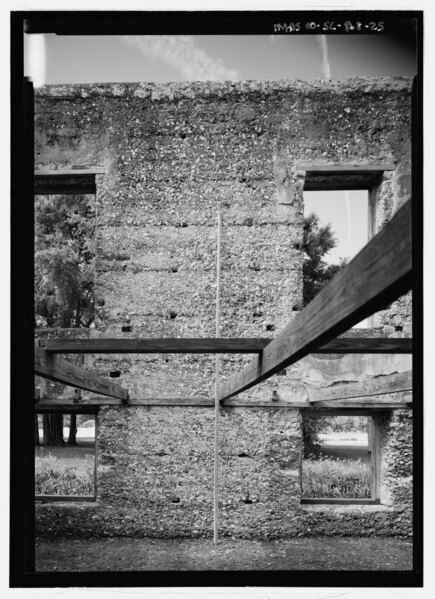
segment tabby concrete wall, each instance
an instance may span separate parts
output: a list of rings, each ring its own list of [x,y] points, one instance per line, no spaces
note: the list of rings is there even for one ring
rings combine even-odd
[[[149,536],[154,537],[211,536],[213,529],[213,454],[214,410],[193,408],[142,407],[138,408],[103,408],[98,416],[98,499],[96,503],[53,503],[37,504],[36,536]],[[250,538],[274,538],[298,536],[335,535],[384,536],[395,535],[407,538],[412,535],[412,428],[408,411],[395,411],[384,417],[382,425],[383,457],[381,471],[381,505],[343,506],[301,505],[300,465],[301,455],[301,415],[295,410],[226,408],[220,416],[219,503],[219,531],[221,535]]]
[[[403,79],[358,79],[341,82],[264,82],[169,84],[118,84],[47,87],[35,92],[35,160],[37,169],[105,168],[105,173],[97,176],[96,212],[97,226],[95,284],[97,310],[92,337],[210,337],[215,333],[216,253],[216,225],[218,208],[224,222],[222,243],[221,336],[271,336],[296,315],[302,305],[302,250],[303,194],[298,175],[298,163],[350,165],[389,163],[398,167],[385,176],[377,192],[377,226],[384,224],[408,193],[410,118],[410,81]],[[55,518],[59,506],[38,506],[40,532],[52,519],[64,532],[80,521],[80,529],[106,534],[120,533],[123,525],[137,534],[208,534],[211,522],[211,414],[206,410],[163,408],[104,409],[100,415],[100,497],[96,506],[68,506],[69,519]],[[225,534],[299,534],[298,522],[314,518],[312,531],[323,530],[313,511],[308,514],[300,508],[296,462],[300,457],[300,416],[286,411],[257,409],[243,412],[228,409],[222,416],[222,449],[225,460],[222,466],[222,529]],[[126,356],[87,356],[86,366],[105,375],[113,369],[122,372],[118,382],[139,397],[208,396],[212,393],[214,360],[204,356]],[[243,394],[255,398],[270,399],[273,391],[292,399],[306,399],[306,367],[298,365]],[[403,300],[400,309],[385,310],[377,324],[385,334],[400,334],[395,326],[410,325],[408,304]],[[222,377],[228,377],[249,359],[222,355]],[[253,439],[244,452],[251,457],[239,457],[236,441],[249,424]],[[388,521],[389,507],[386,512],[363,512],[368,521]],[[154,455],[161,442],[172,447],[164,457]],[[333,517],[331,528],[339,535],[343,525]],[[247,492],[258,497],[253,503],[243,503]],[[247,481],[258,478],[256,489],[247,489]],[[172,503],[172,494],[180,492],[180,503]],[[388,524],[378,529],[388,535]],[[120,330],[128,323],[131,333]]]

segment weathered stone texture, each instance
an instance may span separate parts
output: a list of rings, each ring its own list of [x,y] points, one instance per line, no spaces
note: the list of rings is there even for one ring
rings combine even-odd
[[[384,225],[409,193],[410,80],[400,79],[356,79],[343,82],[300,81],[172,84],[118,84],[45,87],[35,93],[35,168],[50,169],[105,167],[105,174],[97,176],[96,215],[96,328],[89,332],[92,337],[209,337],[215,334],[217,209],[222,215],[221,336],[272,336],[302,308],[303,175],[297,164],[366,165],[384,163],[398,165],[397,171],[386,175],[376,192],[376,228]],[[39,505],[37,509],[38,534],[131,535],[171,536],[212,534],[213,413],[205,408],[145,408],[101,409],[99,416],[99,499],[97,505]],[[396,502],[404,503],[409,474],[395,473],[393,466],[400,455],[400,442],[391,440],[395,426],[386,427],[386,460],[384,485],[394,506],[377,511],[360,508],[311,510],[300,507],[299,465],[301,436],[299,414],[295,411],[226,408],[221,415],[220,513],[222,534],[259,537],[313,534],[409,534],[408,523],[395,528]],[[215,362],[210,356],[99,356],[86,356],[84,365],[106,375],[115,368],[121,371],[119,382],[138,397],[211,395]],[[243,395],[268,401],[274,391],[285,399],[306,400],[307,387],[323,369],[313,384],[327,385],[337,372],[338,358],[327,375],[325,358],[311,357]],[[397,325],[408,333],[410,325],[410,298],[404,298],[378,316],[379,333],[397,335]],[[227,378],[248,361],[249,357],[222,356],[222,377]],[[347,361],[338,374],[359,380],[364,372]],[[405,418],[402,424],[405,437],[411,429]],[[120,330],[124,324],[132,326],[128,334]]]
[[[412,416],[406,410],[396,410],[389,417],[385,417],[383,423],[382,440],[383,466],[384,470],[382,479],[384,486],[383,494],[386,504],[406,507],[409,511],[412,507],[412,486],[413,464],[412,421]]]
[[[37,535],[64,536],[77,534],[88,536],[210,536],[212,530],[213,482],[213,410],[178,408],[103,408],[99,415],[99,467],[98,504],[90,507],[46,504],[37,506]],[[229,408],[223,410],[220,421],[219,502],[220,535],[253,538],[275,538],[293,536],[337,535],[386,536],[393,534],[409,537],[412,531],[410,504],[402,500],[403,493],[409,492],[409,455],[399,464],[404,447],[401,435],[409,442],[410,428],[406,428],[407,412],[402,412],[384,426],[397,427],[401,431],[386,441],[388,456],[384,465],[384,481],[396,494],[401,481],[402,497],[396,506],[301,506],[299,472],[301,444],[300,415],[293,411]]]

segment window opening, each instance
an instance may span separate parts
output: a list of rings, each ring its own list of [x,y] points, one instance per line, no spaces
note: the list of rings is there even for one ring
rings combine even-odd
[[[303,419],[303,451],[301,469],[302,503],[378,503],[378,498],[378,435],[376,418],[368,415],[324,415],[304,414]]]
[[[45,413],[35,415],[35,499],[63,500],[76,499],[92,501],[96,499],[96,414],[73,414]]]
[[[95,196],[91,194],[70,194],[68,195],[35,195],[35,327],[40,328],[60,327],[65,328],[90,327],[94,319],[94,273],[95,251]]]
[[[369,194],[367,189],[349,190],[335,190],[304,191],[304,211],[306,236],[310,234],[312,242],[305,242],[305,248],[306,258],[304,266],[304,295],[307,303],[331,280],[344,264],[350,262],[357,253],[363,248],[371,237],[374,220],[371,214],[373,205],[369,201]],[[372,326],[370,317],[356,324],[354,328],[368,328]]]

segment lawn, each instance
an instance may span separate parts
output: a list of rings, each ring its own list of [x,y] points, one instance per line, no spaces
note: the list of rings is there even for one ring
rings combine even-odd
[[[361,460],[333,458],[320,455],[314,459],[304,459],[302,465],[302,488],[303,496],[308,498],[370,498],[371,494],[371,467],[369,463]]]
[[[35,495],[81,495],[88,496],[94,494],[94,443],[89,439],[78,441],[79,446],[43,447],[35,447]]]

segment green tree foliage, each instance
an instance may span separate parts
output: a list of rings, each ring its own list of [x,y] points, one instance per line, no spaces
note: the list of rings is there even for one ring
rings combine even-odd
[[[94,244],[95,220],[94,197],[90,195],[52,195],[48,196],[35,196],[35,327],[89,327],[94,318]],[[50,414],[43,417],[43,435],[42,444],[48,446],[64,445],[63,433],[64,415]],[[68,444],[76,445],[76,420],[75,415],[71,417]],[[35,432],[35,443],[40,444],[39,433]]]
[[[340,264],[327,264],[323,257],[338,244],[330,224],[321,227],[319,216],[311,212],[304,220],[303,241],[302,249],[306,255],[303,266],[303,305],[305,306],[312,301],[315,297],[343,267],[347,263],[347,259],[341,259]],[[327,419],[312,418],[306,417],[303,421],[303,435],[304,457],[320,452],[320,441],[319,434]]]
[[[94,248],[95,214],[93,203],[93,196],[79,195],[70,195],[52,196],[35,196],[35,327],[89,327],[94,317]]]
[[[330,224],[321,227],[319,217],[314,213],[310,213],[304,220],[303,243],[302,248],[306,256],[303,267],[303,300],[304,306],[311,302],[314,297],[318,294],[346,263],[347,259],[342,259],[339,264],[327,264],[324,259],[325,254],[338,244]]]

